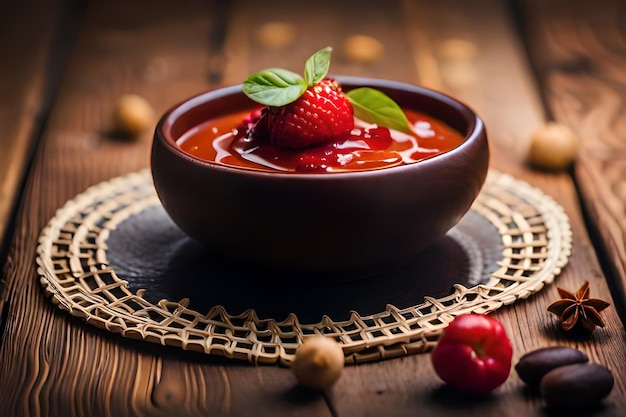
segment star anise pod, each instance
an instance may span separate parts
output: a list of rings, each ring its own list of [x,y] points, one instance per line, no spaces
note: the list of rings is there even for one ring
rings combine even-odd
[[[548,307],[548,311],[558,316],[561,322],[561,326],[564,330],[569,331],[579,322],[588,331],[593,332],[596,326],[604,327],[605,324],[599,313],[611,304],[601,299],[589,298],[590,291],[589,286],[589,282],[585,281],[581,287],[573,294],[566,290],[556,287],[562,299],[553,303]]]

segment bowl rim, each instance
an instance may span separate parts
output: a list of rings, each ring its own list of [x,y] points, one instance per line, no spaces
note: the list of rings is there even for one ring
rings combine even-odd
[[[247,168],[231,166],[200,159],[180,149],[175,140],[170,133],[175,121],[183,114],[194,108],[198,107],[211,100],[231,95],[243,95],[242,84],[222,87],[203,92],[184,100],[173,106],[162,115],[155,128],[154,141],[161,141],[169,151],[178,157],[202,168],[208,168],[226,173],[250,176],[257,176],[286,180],[327,180],[345,178],[377,176],[426,169],[432,165],[442,163],[447,159],[454,158],[457,154],[462,153],[482,137],[486,135],[484,122],[473,109],[459,100],[447,94],[425,87],[397,81],[356,76],[328,75],[341,83],[347,90],[363,86],[403,91],[418,94],[440,102],[453,109],[468,123],[467,133],[459,146],[430,158],[414,163],[372,170],[341,172],[302,173],[256,170]]]

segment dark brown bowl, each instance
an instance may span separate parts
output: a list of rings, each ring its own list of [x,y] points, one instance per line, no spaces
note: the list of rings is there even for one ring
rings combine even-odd
[[[200,160],[180,150],[176,143],[177,138],[206,119],[255,106],[241,91],[240,85],[203,93],[188,100],[168,111],[157,124],[152,151],[152,172],[156,190],[167,213],[184,232],[206,245],[210,252],[222,258],[304,275],[323,273],[327,276],[350,277],[369,275],[410,261],[424,248],[446,234],[469,209],[484,183],[488,168],[489,154],[485,129],[482,120],[469,108],[455,99],[428,89],[391,81],[350,77],[336,77],[346,91],[361,86],[373,87],[386,93],[402,106],[426,113],[441,120],[465,135],[465,141],[458,147],[446,153],[418,163],[371,171],[345,173],[305,174],[263,172],[230,167]]]

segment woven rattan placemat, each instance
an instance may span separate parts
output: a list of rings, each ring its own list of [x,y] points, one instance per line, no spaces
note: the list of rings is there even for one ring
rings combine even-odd
[[[571,250],[571,232],[568,219],[561,207],[539,190],[508,175],[490,171],[484,188],[469,212],[445,238],[428,248],[420,259],[382,277],[339,283],[285,282],[266,285],[261,272],[231,265],[222,265],[173,225],[161,207],[148,171],[141,171],[95,185],[65,204],[41,233],[37,260],[40,279],[45,291],[59,307],[95,326],[130,338],[258,363],[288,363],[305,335],[320,333],[334,337],[342,344],[348,362],[361,362],[385,359],[430,350],[453,316],[467,312],[487,313],[530,296],[552,282],[566,264]]]

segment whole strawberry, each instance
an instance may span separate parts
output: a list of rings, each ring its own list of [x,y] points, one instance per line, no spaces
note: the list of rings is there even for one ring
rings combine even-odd
[[[306,62],[304,78],[293,72],[278,68],[267,69],[251,75],[243,84],[243,92],[252,99],[266,106],[257,122],[250,130],[250,134],[256,139],[266,139],[274,146],[287,149],[301,149],[348,138],[354,126],[354,115],[367,122],[404,131],[409,131],[408,122],[405,115],[395,102],[381,92],[367,87],[359,88],[344,94],[338,82],[326,77],[329,67],[332,48],[326,47],[313,54]]]
[[[328,142],[336,141],[347,138],[354,126],[353,108],[337,83],[329,79],[325,79],[312,86],[307,88],[303,95],[293,102],[281,107],[270,107],[266,115],[267,119],[267,134],[271,144],[280,148],[300,149]]]

